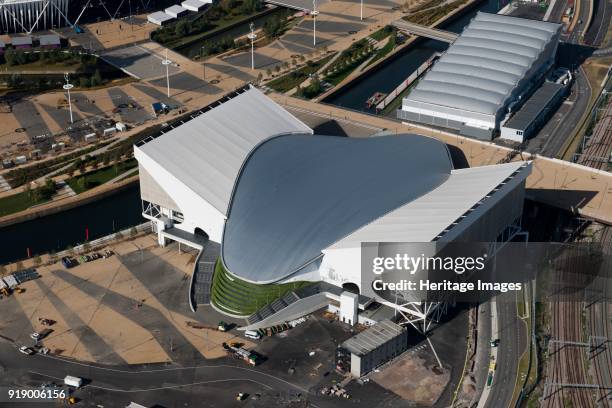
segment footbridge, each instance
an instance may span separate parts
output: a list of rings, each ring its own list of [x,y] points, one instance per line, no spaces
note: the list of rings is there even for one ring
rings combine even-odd
[[[451,32],[434,28],[432,28],[413,23],[401,19],[395,21],[390,24],[395,27],[399,30],[407,33],[413,35],[424,37],[441,41],[449,43],[453,43],[459,36],[458,34]]]

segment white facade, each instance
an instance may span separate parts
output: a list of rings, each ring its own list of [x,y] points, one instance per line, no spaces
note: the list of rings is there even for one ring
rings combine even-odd
[[[358,295],[354,293],[350,292],[343,292],[340,297],[340,321],[348,324],[352,326],[358,322]]]

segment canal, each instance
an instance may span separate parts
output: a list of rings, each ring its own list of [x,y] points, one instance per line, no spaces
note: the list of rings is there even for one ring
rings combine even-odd
[[[252,21],[255,30],[261,29],[267,21],[272,21],[289,13],[287,8],[277,7],[272,10],[254,17],[248,21],[246,21],[233,27],[215,34],[205,36],[197,40],[176,48],[175,51],[191,59],[200,56],[202,47],[206,44],[211,42],[218,41],[225,38],[237,38],[245,35],[250,32],[250,24]]]
[[[358,81],[354,81],[335,94],[324,100],[324,102],[356,110],[368,111],[365,105],[366,100],[376,92],[389,93],[394,89],[434,53],[445,51],[449,44],[434,40],[425,40],[409,47],[393,60]],[[474,15],[479,11],[495,13],[507,4],[507,0],[485,0],[468,12],[449,23],[440,27],[445,30],[459,33],[469,22]]]
[[[141,223],[145,221],[141,215],[141,203],[138,183],[117,193],[94,202],[65,211],[6,227],[0,229],[0,264],[11,262],[21,259],[26,258],[28,247],[32,255],[53,251],[57,252],[84,242],[87,228],[89,235],[89,239],[92,240]]]
[[[29,247],[31,254],[62,250],[85,241],[85,229],[88,229],[90,240],[98,238],[143,222],[138,186],[136,185],[118,193],[95,202],[63,212],[3,228],[0,228],[0,264],[14,261],[25,258]],[[425,40],[410,48],[381,68],[357,82],[351,84],[324,102],[358,110],[365,110],[365,100],[376,92],[390,92],[421,64],[434,53],[444,51],[448,45],[439,41]],[[442,28],[455,32],[460,32],[478,10],[489,12],[497,12],[507,3],[496,0],[486,0],[470,11]],[[200,49],[193,45],[192,49],[180,51],[188,55]],[[237,31],[225,33],[230,35],[243,34]],[[266,18],[262,18],[255,25],[263,24]],[[245,30],[241,26],[238,30]]]

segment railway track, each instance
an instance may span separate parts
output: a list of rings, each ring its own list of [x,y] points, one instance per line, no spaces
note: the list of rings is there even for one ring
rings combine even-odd
[[[609,101],[603,112],[602,116],[595,126],[591,137],[585,146],[577,162],[583,165],[602,170],[607,170],[612,148],[612,101]]]
[[[551,321],[548,361],[545,381],[547,385],[540,406],[548,408],[564,408],[568,407],[583,408],[597,407],[594,389],[580,387],[574,385],[592,384],[589,373],[586,359],[588,350],[588,336],[584,335],[582,315],[584,303],[571,287],[575,285],[581,286],[581,282],[573,282],[578,274],[572,272],[580,270],[580,258],[573,257],[569,254],[563,254],[560,258],[563,264],[557,280],[561,283],[559,292],[554,295],[549,305],[550,309]],[[562,386],[557,384],[567,384]]]
[[[603,407],[607,408],[612,407],[612,343],[610,340],[612,337],[612,324],[610,324],[610,316],[612,316],[612,303],[609,302],[610,290],[608,284],[603,284],[596,288],[592,288],[595,295],[592,301],[587,304],[587,310],[589,325],[589,332],[593,346],[589,351],[589,360],[591,364],[591,370],[593,381],[602,387],[597,390],[596,399],[596,403],[598,407]],[[604,246],[604,250],[608,255],[612,254],[612,228],[608,227],[604,227],[602,231],[601,241]],[[608,264],[608,271],[612,266]],[[605,283],[610,282],[607,279]]]

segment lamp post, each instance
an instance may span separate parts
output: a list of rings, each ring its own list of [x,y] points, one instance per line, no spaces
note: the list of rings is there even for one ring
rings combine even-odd
[[[254,41],[257,37],[257,36],[254,31],[254,24],[255,23],[251,22],[249,28],[250,26],[250,32],[247,36],[248,40],[249,38],[251,42],[251,70],[254,70]]]
[[[167,56],[167,48],[165,54],[165,58],[166,59],[162,60],[162,66],[163,64],[166,68],[167,88],[167,96],[170,97],[169,77],[169,66],[171,63]]]
[[[204,50],[205,46],[202,46],[200,52],[200,60],[202,61],[203,77],[202,79],[205,80],[205,76],[206,72],[205,69],[204,54]]]
[[[70,91],[74,86],[75,85],[69,83],[69,75],[70,74],[66,73],[64,75],[66,82],[67,83],[63,85],[63,89],[67,91],[69,107],[70,117],[70,123],[73,124],[73,115],[72,111],[71,98]]]
[[[363,0],[360,0],[360,20],[363,20]]]
[[[316,0],[313,0],[313,9],[310,14],[313,16],[313,46],[316,47],[316,17],[319,13],[318,9],[317,11],[316,8]]]

